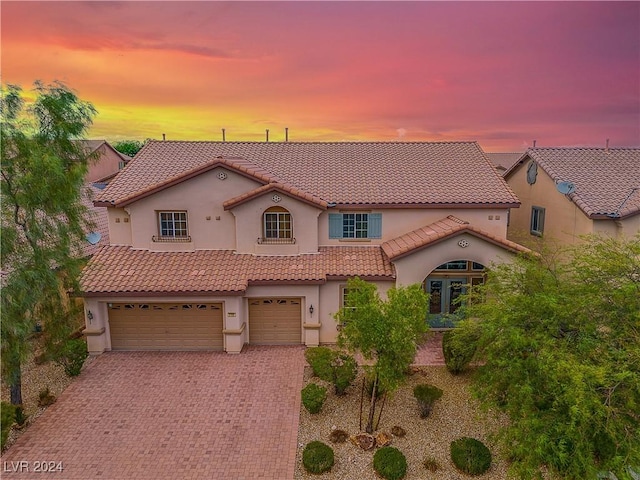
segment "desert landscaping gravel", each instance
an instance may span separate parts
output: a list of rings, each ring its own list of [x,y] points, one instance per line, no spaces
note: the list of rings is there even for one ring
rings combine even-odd
[[[453,376],[442,366],[412,367],[413,373],[407,378],[407,382],[387,401],[377,432],[390,432],[393,426],[399,425],[407,432],[403,438],[393,437],[392,445],[403,452],[408,461],[407,480],[416,479],[453,480],[475,478],[486,480],[505,480],[507,466],[489,437],[490,432],[495,431],[504,418],[481,414],[476,401],[472,398],[469,390],[470,380],[468,375]],[[357,480],[379,478],[373,469],[373,454],[375,450],[365,451],[354,445],[348,440],[344,443],[333,443],[328,439],[332,429],[342,429],[353,435],[359,433],[360,390],[362,383],[362,372],[348,390],[346,396],[338,397],[334,394],[332,386],[313,376],[310,366],[305,368],[305,384],[313,382],[327,387],[327,398],[319,414],[311,415],[301,406],[295,479],[323,479]],[[464,436],[477,438],[486,444],[492,452],[493,460],[490,470],[481,476],[473,477],[460,473],[451,463],[449,451],[451,441]],[[307,474],[302,465],[302,451],[305,445],[314,440],[324,441],[334,449],[335,463],[331,471],[320,475]],[[422,420],[417,402],[413,396],[413,387],[420,383],[429,383],[437,386],[444,391],[442,398],[436,401],[430,416]],[[423,463],[426,457],[434,457],[440,468],[432,473],[424,467]],[[363,414],[364,422],[368,411],[368,403],[365,399]]]

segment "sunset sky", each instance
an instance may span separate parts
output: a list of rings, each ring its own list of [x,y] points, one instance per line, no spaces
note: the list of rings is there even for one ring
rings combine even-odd
[[[226,128],[226,140],[264,140],[268,128],[271,141],[283,141],[286,126],[292,141],[396,140],[415,141],[477,140],[486,151],[522,151],[536,139],[538,146],[603,146],[608,137],[612,146],[640,146],[640,2],[164,2],[17,2],[1,1],[2,82],[22,85],[28,91],[36,79],[63,81],[100,111],[89,137],[111,140],[157,138],[203,140],[222,140],[221,128]]]

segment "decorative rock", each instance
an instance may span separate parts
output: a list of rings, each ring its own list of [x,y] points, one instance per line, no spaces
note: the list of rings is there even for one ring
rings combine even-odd
[[[406,431],[401,427],[396,425],[397,426],[392,427],[391,432],[394,436],[399,437],[403,437],[406,435]]]
[[[387,433],[384,432],[380,432],[376,435],[375,440],[376,444],[378,447],[382,447],[390,445],[392,440],[391,435]]]
[[[355,445],[358,446],[364,450],[368,450],[372,449],[375,445],[375,439],[372,435],[365,433],[361,433],[350,437],[351,442]]]

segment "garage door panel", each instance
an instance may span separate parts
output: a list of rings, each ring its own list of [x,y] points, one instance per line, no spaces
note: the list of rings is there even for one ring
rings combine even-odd
[[[297,298],[261,298],[261,299],[249,299],[249,342],[255,344],[302,344],[301,331],[301,300]]]
[[[221,350],[223,346],[223,321],[221,304],[112,304],[109,309],[109,316],[112,344],[112,349],[117,350]]]

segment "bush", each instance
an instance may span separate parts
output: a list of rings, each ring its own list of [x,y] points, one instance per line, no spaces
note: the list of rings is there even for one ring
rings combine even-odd
[[[5,443],[8,437],[11,427],[15,420],[15,406],[7,402],[2,402],[0,406],[0,448],[4,448]]]
[[[373,465],[376,472],[382,477],[387,480],[400,480],[406,475],[407,467],[407,463],[406,458],[402,452],[396,448],[392,447],[383,447],[376,451],[373,458]]]
[[[45,407],[55,403],[56,399],[55,395],[53,395],[50,391],[48,387],[44,389],[40,390],[39,395],[38,405],[41,407]]]
[[[427,384],[420,384],[415,386],[413,391],[415,399],[417,400],[421,410],[421,417],[424,418],[428,417],[432,409],[433,403],[443,395],[443,391],[435,386]]]
[[[14,412],[15,423],[20,427],[21,427],[26,423],[28,416],[25,414],[24,409],[22,405],[15,405],[15,414]]]
[[[331,363],[336,355],[335,351],[326,347],[312,347],[305,350],[305,358],[313,370],[313,374],[323,380],[329,382],[333,382],[333,375]]]
[[[330,470],[334,464],[334,453],[331,447],[319,441],[313,441],[308,444],[303,451],[302,459],[305,470],[310,473],[319,474]]]
[[[357,374],[357,364],[354,358],[350,355],[340,353],[332,349],[325,347],[308,348],[305,352],[305,357],[313,371],[314,375],[325,381],[330,382],[334,385],[336,395],[343,395],[355,378]]]
[[[462,472],[472,475],[479,475],[484,473],[490,468],[492,459],[491,453],[487,447],[480,441],[469,437],[463,437],[451,443],[450,448],[451,458],[455,466]]]
[[[64,367],[65,373],[69,376],[76,376],[80,374],[83,365],[88,355],[87,346],[84,339],[70,339],[63,344],[56,356],[56,363]]]
[[[468,330],[451,330],[444,333],[442,345],[445,362],[447,368],[452,374],[456,375],[462,372],[466,369],[473,358],[477,347],[478,334],[477,329],[472,329]]]
[[[323,404],[326,397],[326,388],[312,383],[311,383],[302,389],[301,395],[302,397],[302,402],[305,407],[310,413],[314,414],[318,413],[321,409]]]
[[[344,354],[340,354],[335,357],[331,363],[333,379],[332,379],[335,389],[336,395],[344,395],[347,389],[355,379],[357,374],[357,364],[355,360],[351,355]]]

